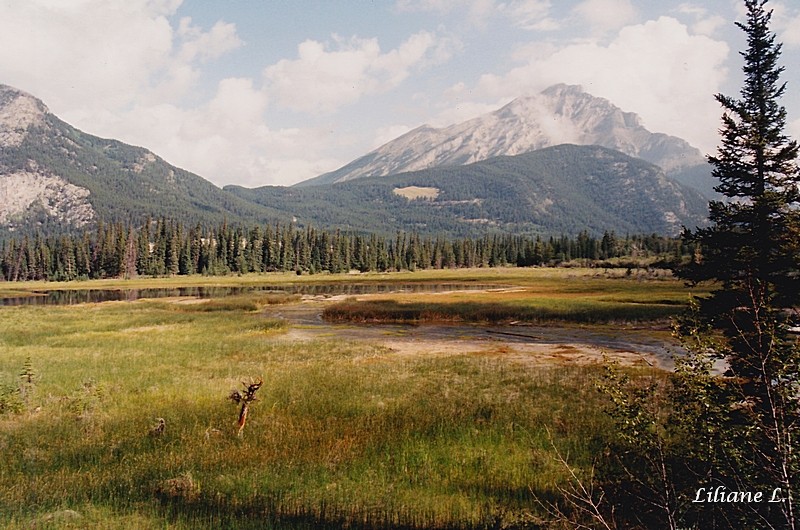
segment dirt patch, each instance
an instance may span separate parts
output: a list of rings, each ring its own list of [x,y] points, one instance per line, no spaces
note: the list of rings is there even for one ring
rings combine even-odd
[[[424,199],[433,200],[437,198],[440,192],[439,188],[429,187],[410,186],[403,188],[397,188],[393,189],[393,193],[410,200],[419,199]]]

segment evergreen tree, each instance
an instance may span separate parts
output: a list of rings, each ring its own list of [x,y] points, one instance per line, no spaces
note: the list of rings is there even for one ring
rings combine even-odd
[[[255,226],[249,231],[247,244],[245,249],[246,261],[248,270],[252,272],[263,272],[262,264],[263,246],[264,242],[262,236],[260,226]]]
[[[63,280],[72,280],[76,278],[77,274],[76,260],[75,256],[74,247],[72,239],[66,236],[62,236],[60,239],[60,248],[62,257],[63,273]]]
[[[138,236],[138,245],[136,267],[137,272],[143,275],[150,274],[150,258],[151,254],[150,247],[150,229],[152,222],[150,218],[148,218],[140,230]]]
[[[137,255],[138,241],[134,228],[130,227],[125,245],[124,256],[122,263],[122,273],[125,278],[131,278],[137,276],[137,269],[136,265],[138,257]]]
[[[691,282],[711,282],[713,294],[693,303],[692,312],[678,323],[677,330],[690,354],[676,360],[676,369],[662,390],[659,385],[626,387],[624,380],[617,379],[608,388],[619,446],[613,448],[604,471],[609,513],[621,527],[710,528],[797,528],[796,502],[800,476],[797,441],[800,424],[800,344],[788,332],[797,309],[800,244],[798,233],[798,145],[783,133],[787,115],[778,101],[787,87],[779,81],[783,68],[778,65],[781,49],[769,27],[771,12],[766,9],[767,0],[745,0],[747,22],[737,24],[747,35],[748,49],[743,53],[745,80],[739,99],[721,95],[715,96],[724,109],[718,155],[708,157],[720,182],[716,189],[728,200],[710,202],[710,227],[683,232],[684,247],[698,250],[692,263],[678,273]],[[764,502],[736,503],[692,502],[699,494],[720,487],[727,492],[762,492]],[[623,247],[629,255],[667,250],[668,246],[660,237],[626,237]],[[718,360],[727,368],[723,377],[712,370]]]
[[[797,445],[800,417],[798,394],[800,387],[800,347],[788,332],[793,308],[797,308],[800,243],[797,205],[800,182],[797,165],[798,145],[785,135],[786,111],[778,102],[787,86],[779,80],[784,68],[778,65],[781,49],[769,27],[772,12],[766,9],[767,0],[746,0],[747,22],[737,24],[747,35],[748,49],[743,53],[745,80],[739,99],[717,94],[716,98],[725,110],[718,154],[708,158],[720,183],[715,189],[729,200],[710,202],[710,227],[684,233],[685,244],[700,246],[699,257],[679,274],[692,282],[713,281],[719,288],[700,302],[696,316],[684,322],[684,335],[696,339],[698,356],[711,354],[724,359],[728,367],[725,379],[716,378],[727,406],[714,420],[731,445],[718,464],[717,474],[730,491],[771,491],[778,486],[785,501],[745,507],[737,524],[745,526],[796,528],[798,475]],[[694,361],[695,377],[706,380],[711,363]],[[702,336],[721,332],[723,342],[710,345]]]

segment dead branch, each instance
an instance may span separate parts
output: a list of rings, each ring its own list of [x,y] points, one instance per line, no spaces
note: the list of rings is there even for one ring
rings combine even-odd
[[[249,410],[250,404],[258,399],[255,396],[256,392],[263,384],[263,380],[259,377],[257,380],[249,383],[242,382],[245,391],[241,392],[235,390],[229,395],[229,399],[233,401],[237,404],[241,404],[239,416],[237,423],[238,429],[237,436],[241,437],[245,426]]]

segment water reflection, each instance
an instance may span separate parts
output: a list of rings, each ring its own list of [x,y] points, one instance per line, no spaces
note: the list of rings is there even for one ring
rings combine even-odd
[[[335,283],[266,285],[242,287],[195,287],[128,289],[87,289],[65,290],[44,290],[35,292],[34,296],[0,298],[0,306],[37,305],[66,305],[112,301],[133,301],[144,298],[191,297],[203,299],[224,297],[252,293],[279,293],[309,295],[355,295],[406,292],[423,293],[428,292],[432,293],[453,290],[477,290],[500,287],[496,285],[465,283],[361,283],[337,282]]]

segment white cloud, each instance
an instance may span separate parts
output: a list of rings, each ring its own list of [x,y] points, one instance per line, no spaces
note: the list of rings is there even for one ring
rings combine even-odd
[[[396,0],[395,7],[402,12],[436,12],[444,14],[449,12],[459,7],[469,4],[469,0]]]
[[[5,81],[44,97],[53,108],[74,108],[84,104],[89,93],[96,108],[112,108],[130,103],[149,88],[154,77],[163,73],[172,62],[173,32],[166,17],[177,6],[177,2],[164,2],[85,0],[67,3],[42,0],[27,0],[23,2],[0,2],[0,33],[3,37],[3,44],[0,48],[0,67]]]
[[[219,21],[208,32],[204,31],[200,27],[192,25],[191,17],[184,17],[180,21],[177,33],[183,41],[179,54],[181,61],[190,62],[196,59],[215,59],[241,46],[243,43],[236,33],[236,25]]]
[[[147,12],[157,15],[169,15],[174,14],[184,1],[182,0],[134,0],[129,3],[132,4],[140,4],[146,7]]]
[[[371,146],[372,149],[379,147],[386,143],[399,137],[414,129],[416,127],[412,127],[402,124],[397,124],[378,128],[374,134],[374,140]]]
[[[562,24],[550,16],[552,5],[551,0],[515,0],[497,7],[503,11],[508,17],[512,24],[516,26],[527,30],[548,31],[558,30]]]
[[[456,105],[449,106],[441,111],[429,121],[430,125],[436,127],[444,127],[463,122],[481,115],[495,111],[510,101],[512,97],[507,97],[488,102],[464,101],[460,102]]]
[[[295,110],[313,113],[327,113],[357,101],[363,96],[387,91],[401,84],[414,70],[447,61],[456,44],[448,38],[440,38],[429,32],[423,31],[411,36],[396,49],[382,53],[377,38],[365,39],[354,37],[347,40],[334,35],[332,44],[307,39],[298,46],[298,58],[292,60],[284,59],[266,69],[263,75],[268,89],[279,103]]]
[[[357,101],[364,94],[376,91],[380,80],[369,70],[381,53],[377,39],[353,39],[348,43],[336,38],[338,49],[331,52],[324,43],[308,40],[298,45],[298,58],[294,60],[283,60],[265,69],[265,78],[271,92],[280,103],[296,110],[330,112],[343,105]]]
[[[692,19],[692,24],[691,29],[693,33],[708,36],[714,36],[724,27],[730,23],[725,17],[711,12],[706,8],[702,6],[689,3],[682,3],[674,10],[678,14],[685,15]]]
[[[321,128],[271,130],[263,121],[268,105],[268,97],[264,90],[254,86],[253,81],[245,78],[229,78],[221,81],[213,98],[199,107],[188,109],[169,104],[136,106],[127,111],[107,115],[97,124],[100,129],[115,131],[117,137],[131,144],[156,146],[155,151],[170,163],[197,173],[218,185],[233,183],[249,186],[261,186],[269,184],[288,184],[313,177],[342,163],[324,153],[328,131]]]
[[[610,100],[624,110],[639,113],[649,130],[680,136],[703,150],[712,149],[715,144],[720,112],[712,94],[718,93],[726,76],[725,61],[728,56],[728,45],[708,37],[690,34],[687,27],[673,18],[662,17],[657,20],[623,28],[609,44],[602,45],[595,41],[581,42],[558,48],[544,48],[549,52],[534,55],[523,65],[501,75],[484,75],[475,88],[475,98],[492,99],[510,97],[541,90],[552,84],[563,82],[582,85],[587,92]]]
[[[188,109],[180,103],[197,85],[203,64],[219,58],[243,45],[234,25],[219,21],[206,30],[184,17],[173,25],[167,17],[175,15],[181,0],[74,0],[66,3],[53,0],[27,0],[23,2],[0,2],[0,68],[4,82],[40,97],[60,118],[90,133],[148,147],[168,161],[195,172],[218,184],[236,182],[258,185],[315,176],[317,167],[338,163],[306,146],[313,145],[315,130],[270,130],[263,119],[269,101],[266,92],[248,79],[225,79],[219,82],[215,94],[210,100]],[[412,41],[407,48],[396,51],[400,63],[415,52]]]
[[[792,121],[787,125],[787,129],[788,135],[791,139],[795,140],[800,141],[800,119],[795,119],[797,120]]]
[[[218,22],[207,32],[184,17],[175,28],[167,17],[175,15],[181,0],[77,0],[70,2],[47,0],[27,0],[23,2],[0,2],[0,34],[4,37],[0,50],[0,66],[5,82],[29,91],[44,99],[53,110],[67,118],[80,115],[90,117],[92,108],[97,114],[144,103],[176,100],[188,92],[199,78],[198,63],[214,59],[242,45],[233,24]]]
[[[470,18],[476,18],[485,17],[489,14],[496,8],[494,0],[398,0],[395,4],[398,11],[405,12],[435,12],[441,14],[448,14],[454,11],[466,12]]]
[[[498,16],[503,16],[514,26],[527,30],[546,31],[553,31],[561,28],[562,24],[550,16],[552,5],[551,0],[509,0],[505,2],[497,2],[493,0],[397,0],[394,7],[400,12],[424,12],[435,13],[441,16],[457,13],[467,22],[468,26],[484,28],[489,20]]]
[[[784,43],[786,47],[800,47],[800,9],[791,7],[783,2],[775,2],[774,7],[773,19],[775,32],[777,32],[779,41]]]
[[[496,13],[500,6],[496,5],[495,0],[397,0],[395,3],[395,9],[400,12],[432,12],[441,15],[449,15],[453,13],[458,13],[466,21],[468,25],[473,27],[484,28],[488,20]]]
[[[637,15],[637,10],[632,4],[630,0],[585,0],[573,8],[573,14],[575,15],[591,28],[592,33],[599,35],[622,28],[636,19]]]

